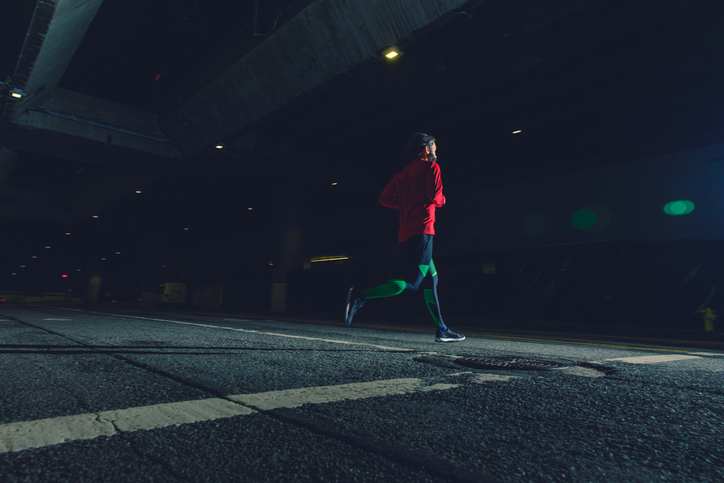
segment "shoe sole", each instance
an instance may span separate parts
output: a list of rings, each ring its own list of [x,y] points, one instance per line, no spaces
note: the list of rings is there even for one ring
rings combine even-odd
[[[438,342],[456,342],[465,340],[467,338],[464,336],[460,338],[436,338],[435,341]]]

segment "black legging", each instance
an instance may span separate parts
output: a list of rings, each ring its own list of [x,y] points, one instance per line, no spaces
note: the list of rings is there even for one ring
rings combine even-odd
[[[397,296],[404,292],[417,292],[429,274],[432,280],[432,288],[427,288],[423,290],[425,303],[437,327],[441,329],[446,329],[440,312],[437,288],[439,279],[435,265],[432,259],[433,235],[417,235],[400,244],[408,260],[407,265],[415,270],[416,278],[412,284],[403,280],[390,280],[387,284],[371,288],[365,291],[365,299]]]

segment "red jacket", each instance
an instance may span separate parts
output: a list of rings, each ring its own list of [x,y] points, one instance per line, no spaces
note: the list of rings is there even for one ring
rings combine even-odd
[[[399,210],[399,218],[400,224],[398,237],[400,244],[415,235],[428,234],[435,234],[434,225],[436,208],[444,205],[446,200],[443,195],[440,169],[437,163],[419,159],[412,162],[404,169],[393,177],[382,192],[378,200],[383,206]]]

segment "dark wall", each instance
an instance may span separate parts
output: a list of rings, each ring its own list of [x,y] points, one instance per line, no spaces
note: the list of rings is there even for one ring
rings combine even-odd
[[[562,321],[585,325],[656,327],[703,330],[704,326],[700,309],[709,307],[717,313],[724,308],[724,241],[628,242],[607,242],[486,251],[461,255],[435,257],[440,277],[439,291],[443,315],[470,318],[472,323],[489,319],[514,319]],[[297,312],[342,313],[347,289],[351,284],[366,287],[385,282],[395,271],[394,259],[382,260],[362,260],[314,265],[310,269],[294,272],[290,278],[290,309]],[[364,309],[366,314],[425,314],[425,308],[419,298],[401,296],[397,298],[372,300]]]

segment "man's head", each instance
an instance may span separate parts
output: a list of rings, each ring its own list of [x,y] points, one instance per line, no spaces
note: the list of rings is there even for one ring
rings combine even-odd
[[[414,133],[405,152],[406,157],[410,160],[421,159],[425,159],[429,161],[437,161],[436,152],[436,145],[434,136],[422,133]]]

